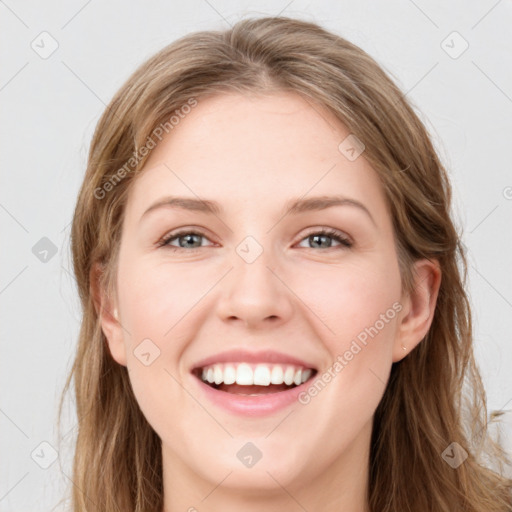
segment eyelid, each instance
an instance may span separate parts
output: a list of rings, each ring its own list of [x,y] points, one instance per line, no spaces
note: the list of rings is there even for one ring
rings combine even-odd
[[[310,228],[305,235],[303,235],[299,242],[305,238],[312,235],[324,232],[324,234],[333,237],[337,237],[342,239],[351,245],[355,243],[352,237],[345,232],[341,230],[334,228],[326,226],[315,226]]]

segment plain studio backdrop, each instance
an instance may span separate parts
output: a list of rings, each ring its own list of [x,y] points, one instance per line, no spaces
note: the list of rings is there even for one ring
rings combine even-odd
[[[48,511],[59,501],[66,486],[71,486],[71,451],[76,430],[73,402],[68,397],[63,417],[63,441],[59,449],[56,422],[58,400],[76,347],[80,317],[79,302],[70,263],[69,236],[73,208],[85,170],[87,153],[96,122],[115,92],[140,63],[167,44],[192,31],[228,28],[241,18],[279,14],[316,22],[362,47],[388,71],[419,111],[451,176],[454,195],[453,213],[468,251],[470,296],[473,308],[476,357],[487,389],[489,411],[512,409],[512,171],[512,3],[508,0],[457,1],[395,0],[383,3],[368,0],[280,1],[191,0],[186,2],[73,0],[68,2],[0,1],[0,40],[1,164],[0,215],[2,242],[0,273],[1,326],[0,419],[1,438],[0,511]],[[503,441],[512,450],[511,412],[505,415],[506,427],[500,431]]]

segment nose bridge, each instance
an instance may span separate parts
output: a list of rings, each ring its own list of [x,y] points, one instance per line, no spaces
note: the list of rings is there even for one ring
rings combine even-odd
[[[275,280],[277,281],[268,267],[271,267],[274,257],[268,243],[268,238],[264,247],[265,240],[259,241],[253,235],[248,235],[235,248],[235,255],[233,255],[234,274],[233,278],[234,282],[234,291],[238,291],[245,296],[249,297],[272,292],[273,294],[278,293]]]
[[[236,250],[237,255],[234,259],[235,271],[237,281],[241,288],[244,283],[250,285],[249,290],[257,291],[260,289],[265,290],[273,287],[271,280],[272,275],[269,269],[272,259],[271,251],[267,248],[260,251],[253,245],[244,242]]]
[[[254,237],[249,235],[242,240],[236,247],[232,259],[233,268],[223,290],[219,308],[219,312],[224,318],[231,317],[236,317],[248,323],[256,323],[270,317],[279,317],[283,319],[291,313],[291,305],[287,289],[274,274],[272,269],[275,258],[269,243],[265,245]]]

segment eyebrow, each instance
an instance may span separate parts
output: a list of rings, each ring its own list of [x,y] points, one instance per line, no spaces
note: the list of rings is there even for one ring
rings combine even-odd
[[[336,206],[350,206],[355,207],[366,213],[376,227],[376,223],[371,213],[365,205],[354,199],[336,195],[337,196],[321,196],[304,199],[300,198],[295,198],[287,201],[283,210],[281,218],[289,214],[297,214],[312,211],[317,211]],[[159,200],[150,206],[143,214],[141,220],[150,212],[163,207],[172,208],[177,208],[191,211],[195,211],[208,214],[221,215],[223,210],[219,203],[215,201],[204,199],[198,199],[190,197],[168,196]]]

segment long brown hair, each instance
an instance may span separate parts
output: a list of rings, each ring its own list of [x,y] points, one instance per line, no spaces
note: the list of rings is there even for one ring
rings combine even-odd
[[[431,328],[423,341],[405,358],[394,365],[382,400],[375,413],[371,443],[368,500],[372,512],[503,512],[512,510],[512,481],[482,463],[484,454],[509,464],[502,449],[488,434],[485,393],[473,353],[471,312],[466,287],[467,266],[464,248],[450,215],[451,189],[448,176],[420,119],[397,86],[368,54],[358,47],[312,23],[281,17],[242,20],[229,30],[191,33],[167,46],[140,66],[117,92],[100,119],[91,144],[87,168],[74,213],[71,238],[73,262],[83,313],[77,353],[60,402],[74,378],[78,429],[73,465],[72,507],[74,512],[99,511],[147,512],[163,510],[161,442],[144,417],[132,392],[127,370],[111,358],[91,293],[92,278],[112,293],[128,188],[141,169],[162,128],[168,133],[193,104],[209,95],[233,92],[248,94],[290,91],[301,94],[311,104],[327,108],[366,146],[364,154],[380,177],[390,206],[404,291],[412,289],[411,263],[420,258],[437,259],[443,275]],[[451,443],[458,443],[469,455],[456,469],[441,457]]]

